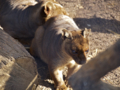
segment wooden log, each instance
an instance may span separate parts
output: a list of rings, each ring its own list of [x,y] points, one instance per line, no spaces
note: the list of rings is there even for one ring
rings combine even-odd
[[[88,62],[87,64],[83,65],[79,71],[69,78],[69,82],[68,80],[69,84],[73,87],[73,90],[120,90],[120,87],[115,87],[101,81],[100,78],[102,77],[110,71],[116,68],[120,65],[120,41],[119,39],[116,43],[105,51],[101,53],[97,56]]]
[[[38,78],[38,74],[37,69],[36,65],[37,66],[34,59],[25,49],[20,43],[15,40],[1,29],[0,30],[0,90],[30,90],[35,87],[36,84],[37,86]]]

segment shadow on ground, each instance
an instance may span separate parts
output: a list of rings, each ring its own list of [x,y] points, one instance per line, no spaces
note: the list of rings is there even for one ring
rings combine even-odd
[[[116,19],[108,20],[103,18],[99,18],[95,17],[93,18],[88,19],[84,18],[74,18],[74,20],[79,27],[80,28],[82,29],[87,28],[91,28],[92,32],[96,32],[107,33],[112,33],[107,30],[110,30],[120,34],[120,21],[114,20]]]

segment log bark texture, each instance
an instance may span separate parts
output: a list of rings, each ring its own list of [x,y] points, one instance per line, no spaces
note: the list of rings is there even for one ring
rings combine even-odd
[[[79,71],[69,78],[69,83],[73,88],[73,90],[120,90],[120,87],[115,87],[106,83],[105,83],[99,79],[101,79],[101,77],[102,77],[110,71],[118,67],[119,65],[120,67],[120,41],[119,39],[116,43],[105,51],[101,53],[97,56],[88,62],[87,64],[83,65]]]
[[[0,30],[0,90],[33,90],[33,87],[34,89],[36,84],[37,86],[38,78],[38,74],[37,69],[36,65],[37,66],[34,59],[25,49],[19,42],[15,40],[1,29]]]

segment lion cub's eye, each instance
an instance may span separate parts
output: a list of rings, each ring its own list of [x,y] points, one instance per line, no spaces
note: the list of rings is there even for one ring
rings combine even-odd
[[[77,54],[77,51],[76,50],[72,50],[72,53]]]
[[[88,53],[89,51],[89,49],[84,52]]]

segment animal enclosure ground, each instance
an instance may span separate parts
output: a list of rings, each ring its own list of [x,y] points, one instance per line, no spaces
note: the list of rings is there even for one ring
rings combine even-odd
[[[102,51],[103,51],[115,42],[120,36],[119,33],[120,35],[120,0],[57,0],[59,3],[63,5],[70,15],[75,21],[78,26],[82,29],[87,28],[91,28],[90,43],[90,52],[87,54],[92,56],[97,49],[98,53]],[[36,90],[54,90],[54,85],[49,83],[48,82],[48,81],[52,83],[54,82],[50,81],[52,79],[46,79],[46,77],[49,78],[49,73],[47,67],[47,65],[41,61],[40,60],[39,58],[36,58],[36,60],[38,64],[38,70],[42,80],[40,81],[39,85]],[[118,66],[118,68],[110,72],[104,77],[103,76],[102,80],[110,84],[120,86],[120,69]],[[116,34],[112,33],[112,31],[116,33],[118,34]]]

